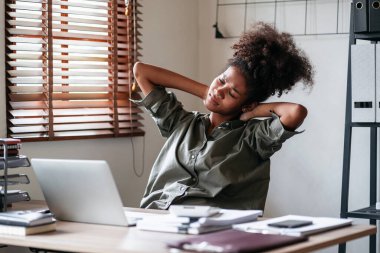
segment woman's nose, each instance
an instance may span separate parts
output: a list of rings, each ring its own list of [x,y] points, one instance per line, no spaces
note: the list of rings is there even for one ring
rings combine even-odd
[[[217,96],[223,99],[224,97],[224,88],[223,87],[220,87],[216,88],[216,96]]]

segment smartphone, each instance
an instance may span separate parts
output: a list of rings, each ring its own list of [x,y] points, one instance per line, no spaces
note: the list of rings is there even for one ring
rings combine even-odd
[[[312,221],[306,220],[284,220],[279,222],[269,223],[268,226],[276,227],[281,228],[297,228],[310,225],[313,224]]]

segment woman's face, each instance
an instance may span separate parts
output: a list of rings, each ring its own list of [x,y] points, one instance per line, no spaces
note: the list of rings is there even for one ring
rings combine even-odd
[[[215,78],[209,87],[206,98],[204,102],[207,109],[212,112],[221,114],[227,116],[237,116],[242,112],[242,108],[246,101],[248,97],[248,88],[244,77],[238,68],[231,66],[225,71],[220,75]]]

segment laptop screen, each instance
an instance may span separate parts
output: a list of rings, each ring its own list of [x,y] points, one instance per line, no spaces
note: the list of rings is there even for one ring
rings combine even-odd
[[[98,160],[80,160],[58,159],[31,159],[32,166],[37,178],[49,209],[55,216],[59,220],[101,224],[126,226],[128,223],[123,208],[122,202],[110,169],[106,161]]]

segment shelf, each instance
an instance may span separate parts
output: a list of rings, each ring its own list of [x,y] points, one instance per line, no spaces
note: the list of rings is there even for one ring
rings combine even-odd
[[[13,157],[9,157],[7,158],[8,164],[8,168],[28,167],[32,166],[31,165],[28,158],[25,156],[24,155],[20,155],[20,156]],[[3,170],[4,166],[4,158],[0,158],[0,164],[1,168],[0,169]]]
[[[371,33],[358,33],[354,34],[355,39],[369,40],[376,41],[380,41],[380,32],[375,32]]]
[[[380,127],[380,123],[376,122],[351,122],[353,123],[349,123],[351,127]]]
[[[372,219],[380,220],[380,210],[375,209],[375,205],[372,206],[364,208],[349,212],[346,213],[347,217],[357,218]]]

